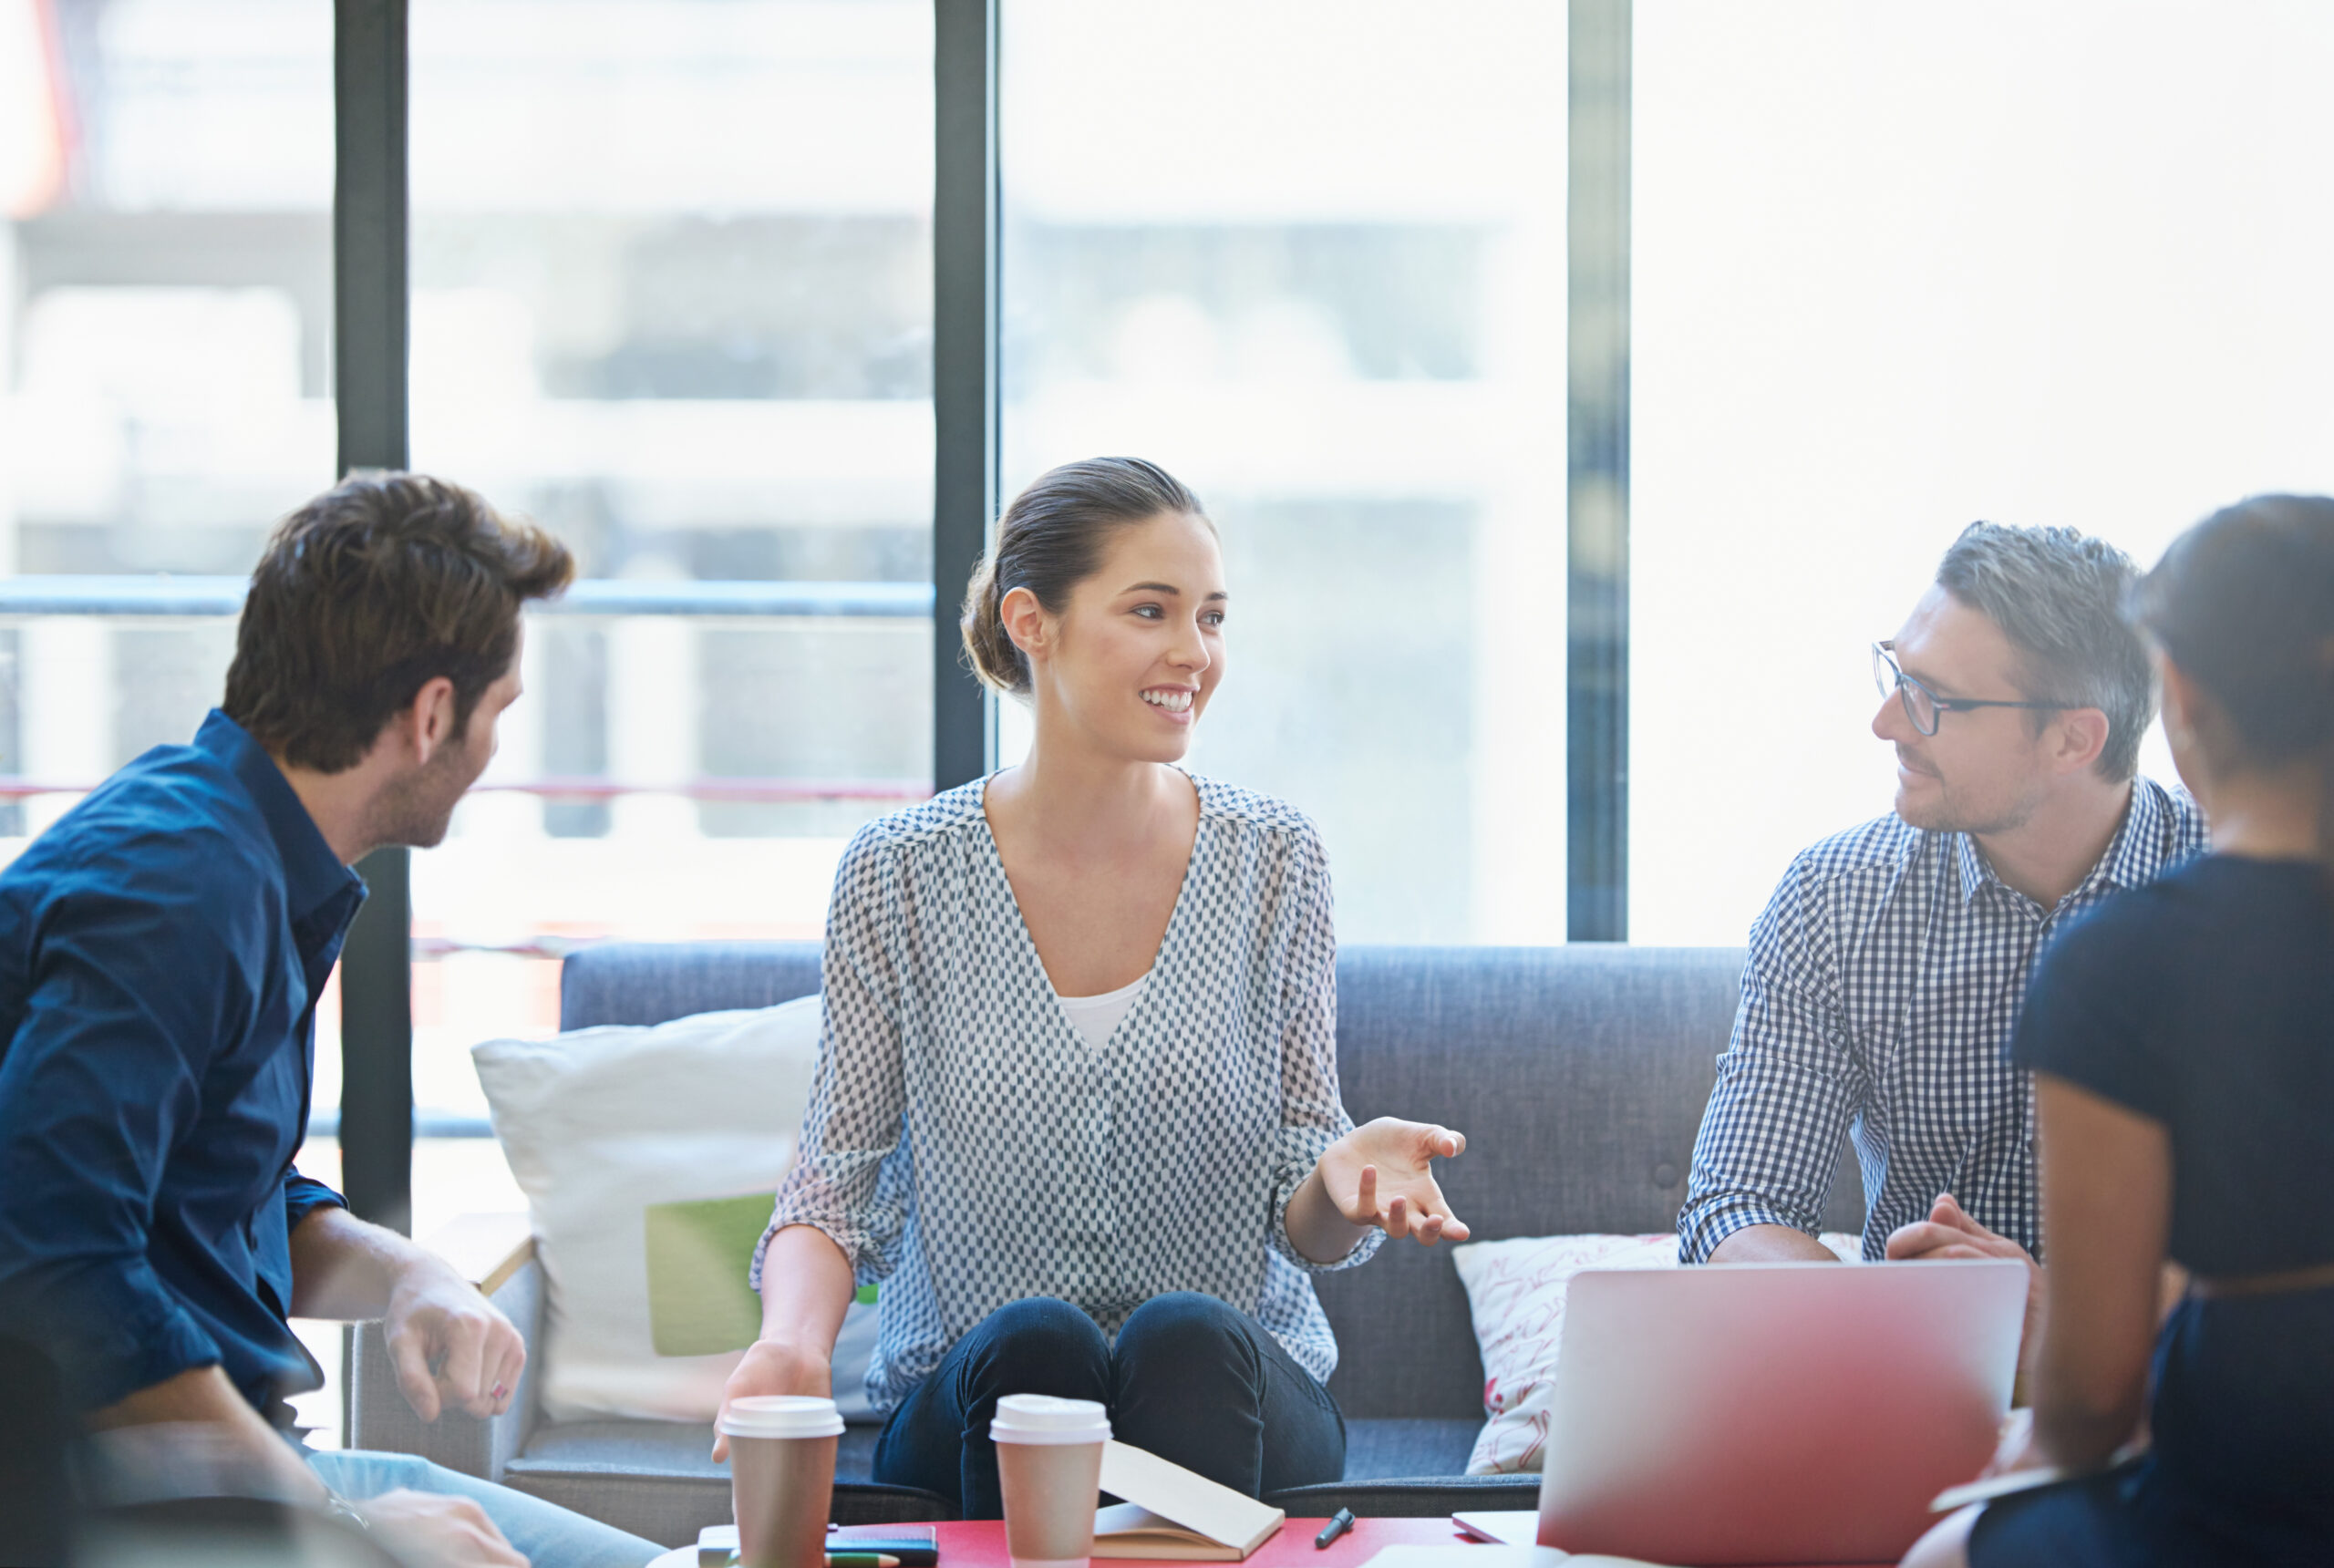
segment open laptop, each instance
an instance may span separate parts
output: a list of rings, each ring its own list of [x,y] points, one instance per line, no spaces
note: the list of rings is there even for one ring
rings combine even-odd
[[[1819,1263],[1582,1272],[1571,1283],[1554,1387],[1537,1532],[1538,1544],[1690,1565],[1895,1562],[1933,1521],[1927,1505],[1941,1489],[1973,1478],[1989,1459],[2012,1388],[2028,1282],[2024,1264],[1992,1258],[1842,1266]]]

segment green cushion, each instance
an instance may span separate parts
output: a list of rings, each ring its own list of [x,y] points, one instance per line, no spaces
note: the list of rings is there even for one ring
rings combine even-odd
[[[776,1194],[766,1192],[722,1199],[651,1204],[645,1208],[646,1264],[653,1346],[658,1356],[701,1356],[741,1349],[755,1341],[760,1326],[761,1303],[748,1282],[752,1253],[769,1221]]]
[[[761,1301],[748,1283],[752,1253],[769,1221],[776,1194],[759,1193],[727,1198],[646,1205],[644,1213],[652,1339],[656,1355],[672,1357],[718,1354],[744,1348],[756,1339],[761,1324]],[[855,1300],[871,1305],[878,1296],[877,1285],[859,1287]]]

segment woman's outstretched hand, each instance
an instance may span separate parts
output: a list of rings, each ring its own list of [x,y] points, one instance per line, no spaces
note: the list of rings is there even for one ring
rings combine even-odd
[[[1332,1204],[1349,1224],[1378,1227],[1394,1238],[1412,1237],[1430,1246],[1445,1238],[1463,1242],[1470,1229],[1451,1212],[1430,1171],[1431,1160],[1461,1155],[1466,1145],[1463,1134],[1441,1126],[1382,1117],[1354,1130],[1329,1147],[1316,1168]]]

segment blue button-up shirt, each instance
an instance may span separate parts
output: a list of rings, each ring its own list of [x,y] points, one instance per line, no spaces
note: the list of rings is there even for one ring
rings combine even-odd
[[[35,841],[0,877],[0,1328],[43,1346],[58,1362],[76,1404],[100,1408],[191,1368],[218,1364],[253,1406],[281,1418],[281,1397],[318,1386],[318,1371],[285,1322],[293,1291],[288,1234],[312,1212],[340,1198],[292,1169],[310,1108],[314,1008],[365,891],[362,882],[338,860],[274,761],[235,722],[214,710],[191,746],[157,747],[115,775]]]

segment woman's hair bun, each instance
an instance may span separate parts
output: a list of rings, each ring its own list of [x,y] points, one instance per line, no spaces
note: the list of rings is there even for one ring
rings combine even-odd
[[[1098,571],[1110,532],[1167,513],[1183,513],[1207,520],[1196,495],[1158,465],[1133,458],[1099,458],[1063,465],[1048,471],[1015,497],[999,521],[995,543],[971,575],[960,618],[965,652],[973,670],[984,683],[1003,693],[1025,695],[1030,690],[1030,667],[1002,623],[1002,599],[1015,589],[1028,589],[1048,614],[1061,614],[1074,587]]]

